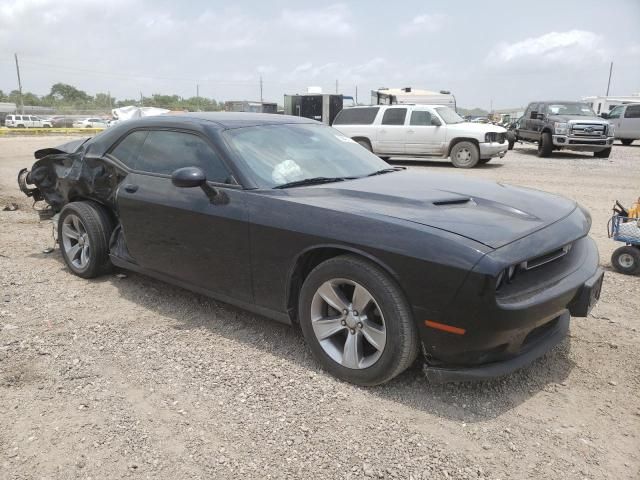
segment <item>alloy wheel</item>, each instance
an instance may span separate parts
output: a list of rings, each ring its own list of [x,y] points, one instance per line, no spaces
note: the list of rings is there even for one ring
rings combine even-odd
[[[618,258],[618,262],[620,266],[626,269],[629,269],[633,267],[634,263],[634,259],[630,254],[626,253],[622,253]]]
[[[384,350],[387,338],[385,320],[375,299],[369,291],[357,282],[346,279],[332,279],[323,283],[315,293],[311,305],[311,322],[315,336],[326,354],[336,362],[345,367],[353,369],[363,369],[372,366],[380,357]]]
[[[76,214],[69,214],[64,218],[61,232],[63,248],[68,259],[74,267],[82,270],[87,267],[90,259],[91,246],[86,228],[81,219]]]

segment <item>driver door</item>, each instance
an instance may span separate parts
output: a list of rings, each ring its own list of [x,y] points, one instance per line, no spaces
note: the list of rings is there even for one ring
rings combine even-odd
[[[170,277],[190,286],[243,301],[252,301],[247,210],[242,189],[236,185],[228,183],[231,175],[216,149],[203,137],[194,132],[152,129],[133,131],[111,151],[111,155],[126,165],[132,170],[121,183],[117,191],[116,201],[126,245],[130,255],[143,269]],[[173,185],[170,174],[181,167],[199,167],[206,173],[208,184],[218,190],[221,201],[214,204],[200,187],[180,188]]]

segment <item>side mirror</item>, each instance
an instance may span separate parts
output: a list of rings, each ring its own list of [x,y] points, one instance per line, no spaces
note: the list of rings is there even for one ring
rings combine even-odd
[[[200,187],[206,184],[206,177],[204,172],[199,167],[185,167],[176,170],[172,173],[171,178],[173,185],[180,188],[187,188]]]
[[[600,114],[601,118],[608,119],[609,117],[609,113],[603,112]]]
[[[431,125],[434,126],[441,126],[442,124],[440,120],[436,117],[431,117]]]

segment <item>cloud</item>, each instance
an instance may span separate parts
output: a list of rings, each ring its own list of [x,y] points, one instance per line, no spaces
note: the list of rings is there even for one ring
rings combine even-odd
[[[423,14],[416,16],[407,24],[400,26],[400,34],[404,36],[408,36],[424,32],[429,33],[434,33],[440,31],[444,26],[448,20],[449,16],[442,14]]]
[[[485,60],[485,64],[492,66],[501,67],[530,68],[538,70],[542,68],[567,66],[586,65],[605,60],[608,54],[601,36],[592,32],[580,30],[571,30],[564,32],[552,32],[533,38],[529,38],[513,43],[502,43],[493,48]]]
[[[354,32],[354,28],[352,24],[349,20],[350,14],[349,8],[341,4],[336,4],[320,9],[294,10],[286,9],[282,11],[280,18],[282,25],[286,28],[295,30],[309,36],[346,36],[350,35]]]

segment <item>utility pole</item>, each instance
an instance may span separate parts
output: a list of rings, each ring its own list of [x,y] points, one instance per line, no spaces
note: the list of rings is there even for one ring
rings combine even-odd
[[[144,107],[144,103],[143,96],[142,92],[140,92],[140,99],[141,107]]]
[[[608,82],[606,94],[606,96],[609,96],[610,86],[612,74],[613,62],[613,60],[610,64],[610,68]]]
[[[357,106],[358,102],[358,87],[356,84],[355,89],[355,103]]]
[[[18,58],[17,53],[14,53],[16,67],[19,91],[19,101],[21,109],[21,114],[24,114],[24,104],[23,100],[22,89],[20,73]]]
[[[260,101],[262,104],[263,100],[263,79],[261,74],[260,76]]]
[[[109,107],[110,113],[112,109],[112,98],[110,94],[110,91],[108,91]]]
[[[336,94],[337,94],[339,90],[339,86],[338,79],[336,79]]]
[[[197,84],[196,87],[196,105],[198,109],[198,111],[200,110],[199,93],[199,84]]]

